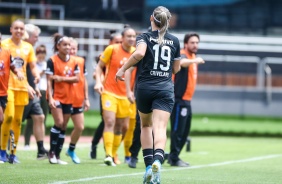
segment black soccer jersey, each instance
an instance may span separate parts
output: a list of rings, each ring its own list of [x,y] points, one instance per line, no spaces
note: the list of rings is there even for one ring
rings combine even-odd
[[[143,43],[147,44],[147,49],[145,55],[141,61],[141,72],[138,77],[137,88],[139,89],[162,90],[173,90],[172,73],[173,64],[175,60],[181,59],[180,54],[180,46],[178,38],[177,38],[169,33],[165,34],[163,42],[163,45],[159,45],[157,41],[158,37],[158,31],[144,33],[138,36],[136,40],[137,44]]]

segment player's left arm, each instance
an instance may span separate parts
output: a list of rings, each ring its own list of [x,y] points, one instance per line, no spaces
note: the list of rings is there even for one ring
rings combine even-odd
[[[180,53],[180,46],[179,41],[176,37],[177,40],[173,43],[177,44],[175,45],[176,51],[174,56],[174,60],[173,64],[172,73],[175,74],[180,71],[181,68],[180,63],[181,58]]]

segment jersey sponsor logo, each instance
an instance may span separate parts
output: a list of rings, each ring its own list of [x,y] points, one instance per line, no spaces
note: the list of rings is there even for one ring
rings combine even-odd
[[[164,39],[163,42],[163,44],[173,45],[173,41],[172,40],[168,40]],[[150,42],[152,42],[152,41],[156,43],[158,42],[157,38],[154,38],[150,37]]]
[[[12,62],[15,67],[18,68],[22,68],[24,64],[24,60],[23,59],[19,57],[16,57],[12,59],[14,61]]]

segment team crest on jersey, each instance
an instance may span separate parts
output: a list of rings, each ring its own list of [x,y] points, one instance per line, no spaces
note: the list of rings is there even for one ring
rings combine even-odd
[[[20,55],[21,54],[21,50],[20,49],[16,49],[16,54]]]
[[[12,62],[15,67],[18,68],[22,68],[24,64],[24,60],[23,59],[19,57],[14,57],[16,58],[12,58],[12,61],[14,62]]]
[[[127,58],[125,57],[120,61],[120,65],[123,65],[127,60]]]
[[[2,60],[0,60],[0,70],[4,70],[5,65],[4,67],[4,61]]]
[[[0,76],[4,75],[5,71],[4,70],[5,66],[4,65],[4,61],[2,60],[0,60]]]
[[[23,48],[23,53],[26,55],[28,55],[29,51],[29,49],[30,48],[27,47]]]
[[[71,68],[67,66],[65,66],[64,73],[66,76],[71,76],[73,72],[72,73],[72,68]]]

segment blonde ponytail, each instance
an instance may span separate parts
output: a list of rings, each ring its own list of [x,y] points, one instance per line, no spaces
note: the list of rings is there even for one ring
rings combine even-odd
[[[158,44],[161,45],[163,44],[164,36],[169,26],[169,22],[171,17],[171,14],[168,9],[162,6],[158,6],[154,11],[152,17],[153,15],[155,25],[160,28],[159,31]]]

